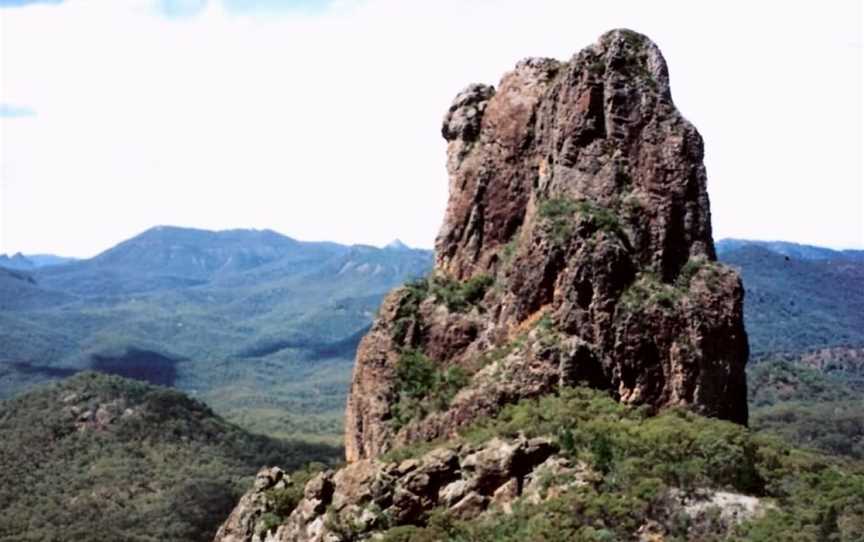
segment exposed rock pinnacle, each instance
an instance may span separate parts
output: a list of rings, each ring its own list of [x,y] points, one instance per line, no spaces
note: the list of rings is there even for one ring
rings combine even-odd
[[[666,64],[658,48],[644,36],[628,30],[613,30],[565,63],[549,59],[523,59],[495,88],[474,84],[458,94],[443,121],[442,134],[448,142],[449,204],[436,244],[436,266],[430,281],[391,292],[359,350],[347,411],[346,448],[348,461],[375,456],[399,444],[444,436],[474,419],[497,412],[501,405],[581,382],[608,390],[622,402],[659,408],[677,405],[740,423],[747,423],[745,365],[749,351],[742,319],[742,286],[736,273],[715,262],[701,137],[672,102]],[[441,373],[457,366],[469,379],[454,397],[407,419],[398,368],[406,353],[421,355]],[[462,295],[470,289],[476,299],[450,304],[447,295]]]

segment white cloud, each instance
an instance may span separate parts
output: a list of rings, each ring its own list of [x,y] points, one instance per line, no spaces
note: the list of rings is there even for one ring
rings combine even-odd
[[[0,102],[30,104],[40,115],[25,119],[1,119],[0,250],[90,255],[157,223],[213,228],[244,227],[271,228],[299,238],[382,244],[397,236],[412,245],[431,246],[444,212],[447,185],[439,121],[455,93],[471,81],[494,83],[523,56],[568,57],[612,27],[626,26],[646,33],[660,45],[669,61],[675,101],[705,137],[716,236],[780,238],[838,246],[862,245],[860,7],[859,3],[732,2],[708,4],[644,2],[584,5],[573,2],[449,0],[426,2],[371,0],[316,15],[239,16],[213,1],[197,16],[170,20],[154,14],[151,1],[79,0],[56,6],[22,8],[2,12]]]

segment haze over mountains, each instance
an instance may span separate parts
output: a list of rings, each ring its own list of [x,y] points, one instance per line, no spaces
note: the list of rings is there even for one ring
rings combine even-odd
[[[0,266],[9,269],[26,270],[30,270],[54,265],[58,265],[75,261],[75,258],[70,258],[48,254],[42,254],[24,255],[19,252],[11,255],[0,254]]]
[[[38,382],[90,368],[204,393],[230,386],[230,404],[238,400],[247,406],[268,400],[271,384],[292,385],[314,365],[325,375],[338,374],[338,382],[347,381],[354,349],[384,294],[394,286],[426,273],[431,264],[432,253],[399,245],[381,248],[298,241],[271,231],[233,230],[220,232],[157,226],[90,259],[25,271],[0,270],[0,344],[0,397],[8,397]],[[334,386],[322,382],[320,386],[298,390],[333,409],[330,396]],[[282,402],[303,400],[291,392],[279,394]]]

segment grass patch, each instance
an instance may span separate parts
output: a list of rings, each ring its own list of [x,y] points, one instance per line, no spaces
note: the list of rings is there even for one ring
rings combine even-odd
[[[432,412],[446,410],[456,393],[470,381],[470,376],[462,367],[456,366],[441,368],[421,352],[416,350],[407,350],[401,354],[396,367],[395,391],[398,398],[391,411],[393,427],[397,430],[409,422],[423,418]]]
[[[419,309],[421,302],[429,296],[430,286],[429,280],[425,278],[421,278],[407,283],[402,288],[404,293],[396,312],[396,316],[393,329],[393,338],[396,343],[401,344],[405,341],[407,332],[412,323],[416,323],[421,322]]]
[[[684,293],[673,285],[663,283],[656,274],[647,272],[641,274],[624,292],[619,299],[618,306],[624,313],[631,313],[645,310],[651,307],[657,307],[663,310],[671,310],[675,308]]]
[[[577,218],[581,218],[590,222],[596,231],[601,231],[616,234],[620,234],[623,230],[618,217],[613,211],[607,208],[586,200],[576,200],[565,197],[557,197],[547,199],[541,202],[539,208],[539,214],[549,235],[556,243],[560,244],[568,240],[574,234],[574,226]]]
[[[715,262],[709,260],[703,256],[696,256],[688,259],[680,271],[675,283],[676,287],[684,291],[689,290],[692,280],[696,276],[701,274],[706,285],[712,290],[717,288],[721,281],[721,266]]]
[[[420,304],[431,295],[437,302],[446,305],[451,312],[464,312],[473,307],[478,307],[489,288],[493,285],[494,280],[490,275],[481,274],[462,282],[456,281],[440,275],[416,280],[408,283],[402,288],[403,294],[396,312],[396,316],[393,328],[393,338],[396,343],[403,344],[406,338],[408,331],[412,325],[422,324],[422,318],[420,314]]]
[[[479,305],[489,288],[494,284],[494,280],[491,276],[484,274],[479,274],[463,282],[459,282],[440,275],[433,278],[430,287],[431,293],[439,303],[444,303],[451,312],[465,312],[471,308]]]

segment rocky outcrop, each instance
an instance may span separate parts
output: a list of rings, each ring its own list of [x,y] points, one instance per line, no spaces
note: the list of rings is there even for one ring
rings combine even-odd
[[[374,457],[398,445],[447,436],[459,427],[519,399],[556,391],[561,386],[582,382],[607,390],[622,402],[651,407],[686,406],[702,414],[747,423],[745,365],[749,351],[742,319],[742,286],[737,274],[715,261],[701,136],[672,103],[666,64],[658,48],[645,37],[627,30],[614,30],[566,62],[544,59],[524,59],[497,86],[471,85],[458,95],[444,118],[442,134],[448,142],[449,204],[436,244],[436,264],[432,277],[390,293],[359,349],[346,415],[346,449],[349,462]],[[428,365],[422,386],[411,383],[420,365]]]
[[[445,116],[441,133],[448,142],[449,204],[437,242],[433,275],[392,292],[385,300],[372,327],[359,346],[346,415],[346,468],[317,474],[288,515],[264,529],[245,520],[268,508],[247,495],[229,522],[233,532],[257,533],[255,540],[291,542],[365,540],[396,526],[425,525],[433,508],[452,518],[473,519],[493,511],[508,514],[517,498],[534,505],[585,485],[598,492],[604,476],[576,456],[561,452],[566,435],[496,437],[475,445],[455,435],[461,427],[499,412],[505,405],[583,383],[604,390],[623,403],[646,406],[647,411],[676,406],[741,423],[747,423],[745,365],[749,351],[742,319],[742,286],[737,274],[715,261],[700,134],[677,111],[671,99],[665,62],[656,46],[642,35],[616,29],[565,63],[547,59],[525,59],[496,88],[474,84],[459,94]],[[659,495],[657,517],[631,534],[640,540],[662,540],[673,517],[708,518],[693,523],[723,530],[756,513],[758,502],[706,489],[705,495]],[[412,443],[448,442],[404,461],[389,459],[386,453]]]
[[[216,542],[335,542],[373,539],[382,532],[402,526],[425,525],[433,512],[459,520],[483,519],[496,514],[511,514],[518,500],[538,506],[573,489],[597,491],[602,486],[604,475],[585,463],[560,452],[553,438],[519,436],[514,439],[492,438],[479,446],[455,441],[406,460],[365,459],[354,462],[337,471],[323,471],[306,483],[302,497],[286,517],[271,519],[277,507],[272,494],[291,483],[279,469],[265,469],[257,476],[254,489],[247,493],[216,536]],[[648,519],[633,533],[633,540],[661,542],[671,535],[668,528],[687,520],[687,540],[702,540],[730,532],[739,524],[761,516],[771,505],[758,498],[726,491],[669,489],[656,498],[653,519]]]
[[[456,517],[472,518],[489,509],[507,509],[515,499],[524,496],[538,502],[548,498],[548,484],[540,482],[554,475],[568,474],[568,485],[600,480],[587,466],[556,455],[557,447],[550,439],[520,437],[513,440],[492,439],[481,446],[463,444],[435,448],[418,458],[399,461],[360,460],[337,471],[321,472],[306,485],[303,497],[282,524],[269,530],[261,528],[254,520],[271,508],[261,501],[261,489],[248,493],[216,537],[217,541],[224,542],[243,540],[293,542],[367,539],[375,532],[402,525],[422,524],[432,509],[441,508]],[[246,532],[246,539],[238,535]]]
[[[275,467],[261,469],[256,476],[253,489],[245,494],[225,522],[221,525],[214,539],[223,542],[264,542],[268,535],[267,515],[272,514],[276,506],[272,494],[272,490],[281,491],[287,489],[290,480],[280,468]]]

